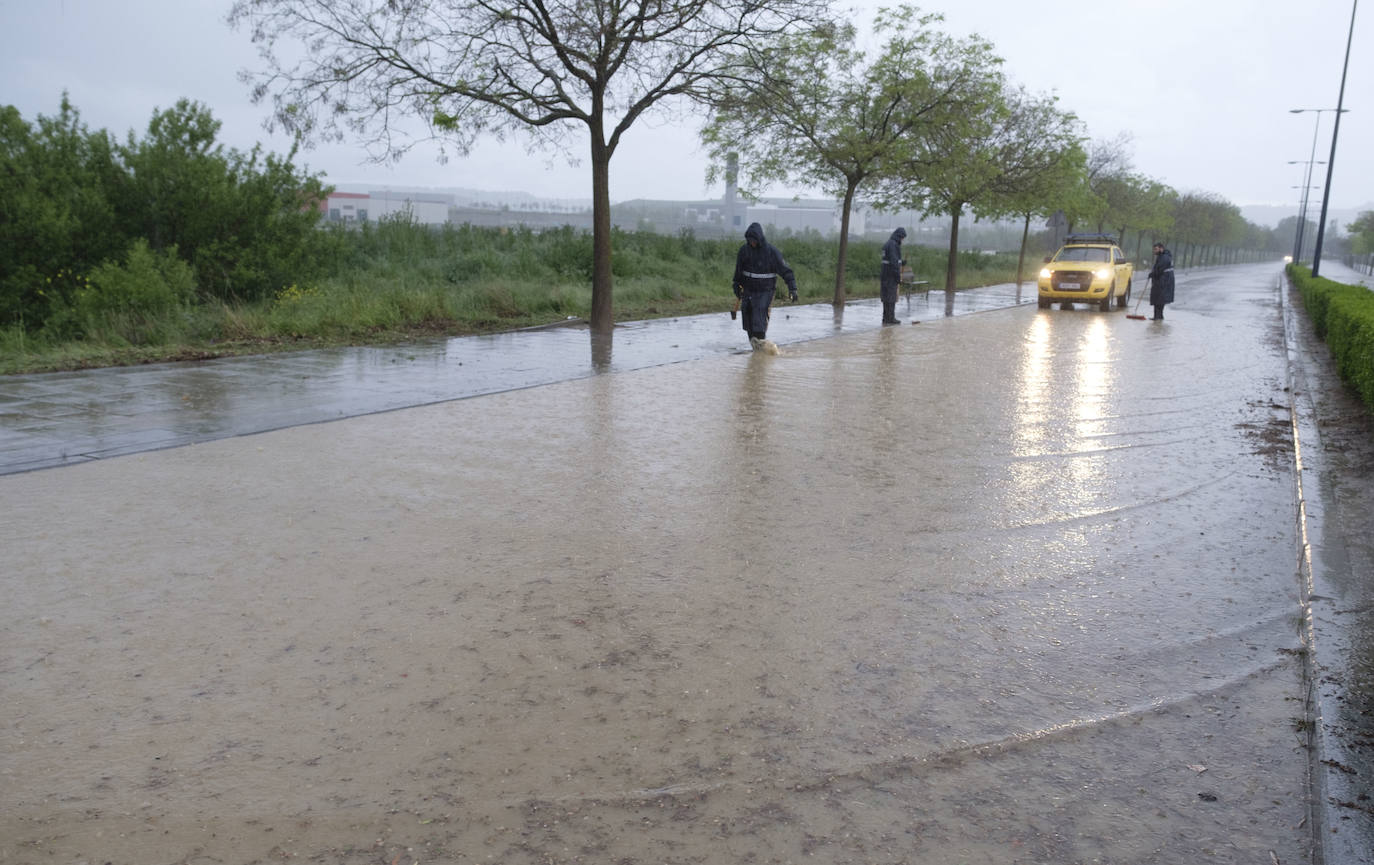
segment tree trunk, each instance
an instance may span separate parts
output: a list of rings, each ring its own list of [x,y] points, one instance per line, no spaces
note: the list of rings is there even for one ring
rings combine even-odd
[[[962,203],[951,207],[950,212],[951,216],[950,241],[946,272],[945,291],[954,291],[956,284],[958,248],[959,220],[962,209]]]
[[[1023,230],[1016,274],[1016,283],[1019,288],[1023,282],[1023,278],[1024,260],[1028,241],[1029,225],[1031,218],[1031,214],[1027,212],[1024,218]]]
[[[846,278],[851,210],[857,186],[857,182],[850,180],[847,185],[842,206],[841,222],[837,262],[837,268],[833,302],[836,307],[844,304],[846,296]]]
[[[599,122],[594,122],[590,129],[593,206],[593,267],[590,328],[597,333],[610,333],[614,325],[613,306],[611,209],[609,198],[609,163],[611,154],[604,141],[604,132]]]

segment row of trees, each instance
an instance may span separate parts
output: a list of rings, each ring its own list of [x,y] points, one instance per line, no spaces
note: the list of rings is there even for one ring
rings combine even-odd
[[[268,68],[249,77],[256,99],[271,102],[275,124],[304,136],[362,138],[379,159],[399,155],[415,142],[402,134],[402,116],[423,121],[426,136],[465,153],[480,137],[517,135],[564,150],[576,141],[588,148],[593,204],[592,327],[612,327],[610,161],[630,126],[672,103],[695,104],[707,115],[702,136],[713,156],[712,180],[742,160],[745,189],[781,181],[826,190],[844,203],[833,301],[844,302],[849,215],[856,203],[948,216],[952,223],[946,286],[955,282],[960,218],[1023,218],[1023,248],[1032,220],[1060,212],[1076,226],[1189,238],[1200,244],[1243,242],[1251,231],[1231,205],[1207,195],[1183,195],[1131,171],[1120,141],[1091,146],[1077,117],[1058,108],[1054,97],[1031,94],[1007,80],[991,44],[977,37],[959,40],[940,31],[941,18],[905,5],[881,11],[873,24],[874,51],[861,49],[857,27],[837,17],[827,0],[636,0],[590,4],[580,0],[511,0],[497,4],[451,0],[408,3],[391,0],[236,0],[228,21],[251,31]]]
[[[1059,212],[1076,227],[1224,245],[1252,232],[1232,206],[1209,195],[1182,195],[1131,170],[1123,141],[1090,144],[1077,117],[1009,82],[991,45],[977,37],[959,40],[939,31],[940,18],[904,5],[878,14],[873,51],[861,49],[854,25],[838,20],[825,0],[636,0],[589,4],[581,0],[510,0],[504,2],[361,0],[236,0],[228,21],[250,29],[268,68],[247,77],[256,99],[272,103],[274,121],[304,139],[348,137],[366,143],[379,160],[397,156],[413,145],[400,119],[420,119],[426,135],[465,152],[482,136],[520,135],[563,150],[578,141],[589,149],[593,207],[591,324],[602,331],[613,326],[609,173],[612,156],[629,127],[671,103],[692,103],[705,110],[704,136],[720,172],[732,154],[742,154],[750,186],[784,179],[830,190],[844,202],[845,221],[855,202],[946,216],[952,221],[947,286],[955,284],[959,219],[1021,217],[1027,235],[1031,220]],[[214,142],[219,127],[204,107],[184,102],[154,116],[146,138],[119,144],[106,133],[89,133],[65,100],[59,115],[28,126],[12,107],[0,112],[0,320],[47,319],[80,299],[87,275],[110,261],[172,274],[172,258],[189,264],[200,292],[216,298],[255,298],[310,276],[315,220],[310,206],[322,193],[320,178],[301,176],[287,158],[225,150]],[[836,264],[835,302],[844,301],[848,233],[844,230]]]
[[[1033,95],[1008,81],[990,45],[978,39],[955,40],[938,31],[939,16],[921,15],[912,7],[883,11],[874,24],[882,47],[871,55],[857,49],[858,32],[852,24],[833,24],[785,37],[752,53],[754,87],[726,87],[714,96],[712,117],[703,134],[719,166],[740,152],[748,182],[763,185],[779,181],[825,188],[842,202],[844,225],[855,202],[863,199],[880,207],[948,217],[951,225],[945,287],[955,286],[960,218],[971,213],[982,219],[1019,219],[1022,223],[1022,269],[1032,222],[1056,215],[1064,227],[1114,234],[1125,243],[1132,232],[1138,252],[1156,239],[1172,239],[1216,261],[1219,249],[1247,249],[1280,254],[1285,246],[1266,229],[1243,220],[1237,207],[1207,192],[1182,194],[1131,169],[1127,136],[1090,143],[1077,117],[1058,108],[1054,97]],[[842,230],[834,302],[843,303],[847,230]]]
[[[226,149],[216,141],[220,126],[205,106],[186,101],[153,114],[145,136],[120,142],[106,131],[89,131],[65,96],[57,114],[28,123],[13,106],[0,106],[0,326],[50,327],[79,337],[82,318],[108,307],[135,306],[149,313],[191,300],[196,294],[228,300],[261,298],[309,274],[321,257],[312,252],[319,239],[317,204],[325,192],[321,180],[298,172],[288,157]]]

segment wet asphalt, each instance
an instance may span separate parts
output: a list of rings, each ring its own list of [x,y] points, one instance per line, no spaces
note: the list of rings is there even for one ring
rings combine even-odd
[[[619,324],[610,340],[597,340],[579,323],[489,336],[438,340],[380,348],[355,348],[75,372],[9,376],[0,381],[0,475],[51,469],[100,459],[441,402],[749,350],[739,324],[723,314]],[[1323,452],[1318,414],[1323,398],[1309,388],[1339,386],[1306,370],[1317,352],[1297,334],[1290,296],[1286,301],[1289,367],[1298,397],[1292,406],[1294,435],[1300,456],[1299,518],[1305,543],[1298,556],[1314,587],[1315,670],[1348,669],[1350,660],[1340,655],[1368,642],[1350,631],[1351,613],[1369,593],[1356,572],[1364,561],[1351,551],[1365,542],[1346,533],[1333,515],[1345,508],[1336,485],[1316,477],[1339,469],[1339,462]],[[1326,686],[1318,696],[1318,757],[1314,760],[1315,792],[1327,863],[1369,862],[1374,836],[1368,808],[1341,806],[1367,798],[1370,760],[1361,750],[1374,736],[1347,717],[1340,735],[1331,735],[1346,697]],[[880,328],[877,301],[856,301],[837,311],[830,304],[776,306],[769,337],[784,345]],[[1000,285],[948,294],[939,290],[904,297],[898,308],[904,328],[920,322],[1034,303],[1034,286]],[[1371,278],[1339,265],[1326,264],[1323,276],[1348,283],[1371,285]],[[1197,275],[1182,273],[1181,290]]]

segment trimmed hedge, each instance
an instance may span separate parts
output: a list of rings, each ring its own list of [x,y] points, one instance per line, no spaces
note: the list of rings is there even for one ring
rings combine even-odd
[[[1374,293],[1363,287],[1338,283],[1322,277],[1312,277],[1309,269],[1291,263],[1287,269],[1289,277],[1298,288],[1317,334],[1325,340],[1342,378],[1354,387],[1366,405],[1374,411]]]

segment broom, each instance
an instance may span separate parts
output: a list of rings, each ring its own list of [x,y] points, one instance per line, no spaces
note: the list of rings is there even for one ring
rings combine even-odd
[[[1128,319],[1145,320],[1145,316],[1137,314],[1140,303],[1143,301],[1145,295],[1143,292],[1138,299],[1132,313],[1127,315]],[[1148,275],[1147,276],[1146,288],[1148,289],[1152,276]]]

